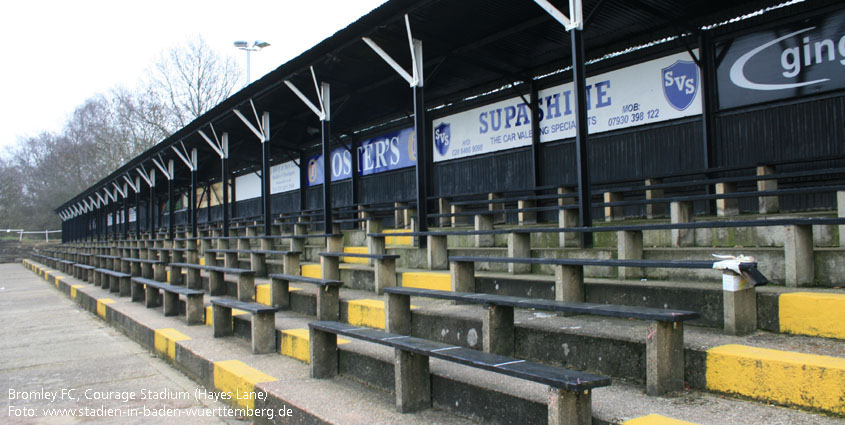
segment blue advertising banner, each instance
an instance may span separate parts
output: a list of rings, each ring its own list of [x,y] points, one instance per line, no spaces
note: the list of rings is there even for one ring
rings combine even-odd
[[[586,90],[589,133],[594,134],[701,114],[701,91],[699,87],[699,70],[686,51],[586,78]],[[438,162],[527,146],[532,143],[531,110],[522,97],[514,97],[433,120],[433,161]],[[538,91],[540,141],[544,143],[562,139],[575,137],[575,127],[573,86],[571,82]]]
[[[365,140],[359,143],[357,148],[358,162],[357,174],[363,176],[415,166],[417,157],[417,143],[414,128],[407,128]],[[352,168],[351,154],[342,146],[331,151],[331,159],[332,181],[338,181],[351,178]],[[323,163],[323,158],[321,154],[307,158],[307,183],[308,187],[322,184],[324,180],[322,171]]]

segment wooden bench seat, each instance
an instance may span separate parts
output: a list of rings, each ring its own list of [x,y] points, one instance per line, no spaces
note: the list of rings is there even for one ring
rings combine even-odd
[[[339,358],[337,346],[337,337],[342,336],[374,343],[394,348],[395,404],[398,412],[414,412],[431,407],[431,380],[428,358],[433,357],[463,365],[543,384],[549,385],[551,390],[548,416],[550,425],[571,424],[585,425],[592,423],[591,398],[591,389],[611,385],[610,378],[527,361],[438,342],[330,321],[309,322],[311,378],[320,379],[331,378],[337,375]]]
[[[213,326],[214,338],[234,335],[234,330],[232,318],[232,308],[248,312],[252,315],[251,320],[251,331],[252,349],[254,354],[262,354],[276,352],[275,312],[277,308],[257,303],[227,298],[211,298],[213,314]]]
[[[255,272],[251,270],[236,268],[223,267],[185,263],[175,263],[170,263],[170,271],[171,283],[177,285],[181,283],[181,269],[187,269],[187,287],[194,289],[202,289],[201,271],[205,271],[209,273],[209,293],[212,295],[226,295],[226,289],[224,279],[224,274],[232,274],[238,276],[237,290],[237,299],[244,301],[249,301],[255,296]]]
[[[306,277],[298,275],[286,274],[270,274],[271,282],[271,305],[282,309],[286,309],[290,308],[290,301],[289,282],[297,282],[318,285],[319,287],[317,294],[317,316],[319,320],[339,320],[340,311],[339,288],[344,285],[342,281],[334,279],[323,279]]]
[[[186,297],[186,320],[189,325],[204,324],[204,291],[187,288],[183,286],[177,286],[149,279],[137,277],[131,279],[132,285],[132,301],[139,301],[143,299],[147,308],[155,307],[159,306],[160,291],[164,291],[163,310],[164,316],[173,316],[178,315],[178,299],[181,294]]]

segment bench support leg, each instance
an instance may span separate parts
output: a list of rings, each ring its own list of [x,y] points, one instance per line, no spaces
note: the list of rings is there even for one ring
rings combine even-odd
[[[729,270],[724,270],[722,275],[723,293],[724,327],[726,334],[733,335],[747,335],[757,330],[757,324],[756,292],[754,286],[749,286],[741,276]]]
[[[590,390],[574,392],[563,389],[549,387],[548,422],[549,425],[588,425],[592,424],[591,394]]]
[[[450,264],[450,268],[451,288],[452,292],[464,292],[475,293],[474,262],[458,262],[452,261]]]
[[[386,250],[384,237],[377,237],[367,236],[367,246],[369,254],[385,254]],[[379,221],[376,225],[375,219],[367,222],[368,229],[368,233],[370,232],[370,228],[378,229],[378,231],[371,233],[376,233],[381,232],[381,226]]]
[[[490,353],[508,356],[512,356],[514,352],[514,312],[513,307],[494,305],[488,305],[484,310],[482,326],[483,344],[483,351]]]
[[[212,319],[213,327],[213,336],[218,337],[229,336],[233,335],[233,331],[232,310],[229,308],[215,304],[213,304],[213,321]]]
[[[475,217],[475,225],[474,229],[477,231],[493,230],[493,216],[486,214],[477,214]],[[494,235],[475,235],[475,247],[492,247],[494,244]]]
[[[186,320],[188,325],[199,325],[203,324],[203,295],[188,295],[186,298]]]
[[[438,212],[441,214],[448,214],[451,210],[451,203],[449,198],[438,198]],[[451,217],[447,216],[441,216],[439,219],[439,227],[446,227],[450,226],[451,222]]]
[[[277,279],[273,278],[271,281],[271,285],[270,289],[271,293],[271,305],[276,308],[288,310],[290,307],[289,280]]]
[[[266,277],[267,275],[266,257],[265,254],[250,253],[250,262],[251,268],[255,273],[256,277]]]
[[[624,214],[624,208],[621,206],[608,206],[603,208],[604,212],[604,221],[609,222],[615,220],[619,220],[623,218]],[[619,192],[603,192],[603,199],[605,203],[624,201],[623,194]]]
[[[785,257],[785,277],[786,285],[795,287],[800,286],[804,286],[812,284],[814,280],[814,262],[812,226],[806,225],[793,225],[785,227],[785,241],[784,245]]]
[[[300,258],[298,253],[296,254],[287,254],[283,256],[283,270],[284,274],[289,274],[298,275],[300,272]]]
[[[164,300],[163,305],[163,310],[164,316],[178,316],[178,303],[179,297],[177,293],[165,291],[163,296]]]
[[[241,273],[238,278],[237,292],[238,300],[248,302],[252,301],[255,296],[255,291],[254,276],[251,274],[246,275]]]
[[[154,265],[154,280],[161,282],[166,282],[166,269],[164,263],[159,263]]]
[[[276,348],[275,317],[275,312],[255,314],[252,317],[252,349],[254,354],[264,354],[274,352]]]
[[[633,260],[639,260],[643,259],[643,235],[642,231],[617,231],[617,237],[618,259]],[[643,273],[642,268],[632,267],[618,267],[618,279],[639,279],[643,277]]]
[[[687,223],[692,221],[693,215],[693,206],[692,202],[685,201],[683,202],[672,202],[670,205],[670,219],[671,223]],[[695,239],[694,229],[671,229],[672,247],[685,247],[694,245]]]
[[[578,214],[577,210],[571,209],[563,209],[559,211],[559,221],[558,228],[569,228],[578,227]],[[579,239],[578,234],[574,232],[561,232],[559,235],[559,245],[561,248],[574,247],[578,247],[580,242]]]
[[[394,348],[394,366],[395,400],[397,410],[402,413],[408,413],[426,409],[431,407],[431,391],[429,361],[429,357]]]
[[[317,314],[318,320],[339,321],[339,287],[335,286],[323,286],[319,288],[317,295]]]
[[[224,263],[225,267],[230,268],[239,268],[239,266],[238,253],[230,253],[228,252],[224,254]]]
[[[583,266],[577,265],[572,266],[562,265],[555,265],[555,298],[557,301],[574,302],[584,302],[585,298],[583,276]],[[561,314],[564,316],[567,314]]]
[[[321,256],[321,264],[322,278],[329,280],[340,280],[339,263],[339,257],[333,257]]]
[[[158,289],[150,286],[145,286],[145,308],[152,308],[161,306],[161,301],[159,291]]]
[[[527,224],[537,224],[537,211],[528,211],[526,212],[518,212],[518,220],[520,225]],[[532,208],[536,207],[536,201],[532,200],[518,200],[517,205],[518,209],[523,209]]]
[[[202,289],[203,285],[202,284],[202,278],[199,269],[188,268],[187,271],[187,284],[188,288],[193,289]]]
[[[337,375],[338,371],[337,337],[335,334],[318,330],[312,328],[309,335],[310,355],[310,363],[311,367],[310,376],[315,379],[322,379],[331,378]]]
[[[683,322],[650,322],[646,342],[647,376],[647,394],[653,396],[665,394],[669,392],[680,391],[684,389],[684,355],[683,332]]]
[[[739,215],[738,198],[722,198],[716,200],[717,216],[721,217],[728,216],[734,216]],[[716,194],[724,194],[736,192],[736,183],[717,183],[715,186],[716,190]]]
[[[204,254],[204,262],[206,266],[217,266],[216,253],[205,251]]]
[[[410,297],[406,295],[388,293],[385,309],[386,328],[387,332],[406,335],[411,334],[411,320]]]
[[[131,301],[133,302],[137,302],[141,301],[145,299],[144,289],[144,285],[136,282],[132,282],[132,286]]]
[[[132,262],[130,268],[130,273],[132,277],[141,277],[141,265],[138,263]]]
[[[776,196],[761,196],[758,201],[760,214],[767,214],[779,212],[779,198]],[[778,182],[775,178],[774,180],[757,180],[757,187],[758,191],[766,191],[777,190],[778,186]],[[776,171],[774,166],[758,166],[756,171],[758,176],[764,176],[774,174]]]
[[[109,279],[109,291],[113,293],[119,293],[120,289],[120,278],[116,276],[110,276]]]
[[[374,273],[375,291],[377,295],[383,295],[385,287],[395,287],[397,282],[396,275],[395,259],[391,258],[380,259],[375,260]]]
[[[182,278],[182,274],[181,267],[170,265],[170,284],[175,285],[180,285],[178,286],[185,285]]]
[[[837,218],[845,218],[845,191],[837,191]],[[838,225],[839,237],[839,247],[845,247],[845,225]]]
[[[432,270],[446,270],[449,266],[448,261],[447,238],[446,236],[429,235],[427,238],[427,253],[429,269]]]
[[[665,204],[661,203],[650,203],[646,205],[646,215],[648,219],[665,216]],[[664,189],[647,189],[645,192],[645,196],[646,200],[653,200],[665,197],[664,196]],[[645,186],[647,187],[662,184],[662,179],[645,179]]]
[[[214,271],[210,271],[209,276],[209,291],[210,295],[218,296],[221,295],[226,295],[226,286],[224,280],[224,274],[220,272]]]
[[[109,275],[105,273],[101,273],[101,288],[107,290],[111,289],[110,288],[110,282],[111,278],[110,275]]]
[[[119,279],[119,296],[122,297],[130,296],[131,292],[130,283],[130,278],[128,277],[122,277],[120,278]]]
[[[143,277],[147,279],[153,279],[154,274],[152,265],[148,263],[144,263],[141,265],[142,269],[142,277]]]
[[[530,233],[508,233],[508,256],[511,258],[531,258],[530,247]],[[508,263],[508,272],[513,274],[526,273],[531,273],[531,264],[513,263]]]

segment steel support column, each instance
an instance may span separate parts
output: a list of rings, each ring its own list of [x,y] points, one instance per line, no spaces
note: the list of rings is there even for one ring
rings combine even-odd
[[[269,237],[272,233],[271,188],[270,153],[270,130],[269,113],[265,112],[262,116],[262,128],[264,132],[264,139],[262,143],[262,197],[264,228],[264,235]]]
[[[586,90],[585,60],[583,46],[583,35],[581,30],[575,29],[570,31],[571,39],[572,64],[574,88],[574,103],[575,109],[574,113],[576,124],[576,136],[575,141],[577,168],[579,208],[579,226],[584,227],[592,227],[591,194],[590,169],[588,151],[588,120]],[[583,232],[580,236],[581,248],[589,248],[593,247],[593,233]]]
[[[155,170],[151,170],[149,177],[152,183],[150,186],[150,195],[148,211],[148,217],[147,230],[151,239],[152,239],[154,235],[155,221]]]
[[[129,208],[128,189],[128,185],[124,185],[123,208],[123,218],[122,222],[123,226],[123,236],[124,240],[128,240],[129,226]]]
[[[307,194],[306,190],[307,186],[307,178],[308,168],[307,159],[304,151],[300,151],[299,158],[300,190],[299,194],[300,206],[299,210],[300,214],[306,209],[307,201]]]
[[[702,127],[702,165],[705,171],[709,169],[713,166],[712,158],[713,152],[712,148],[713,130],[713,114],[715,103],[715,60],[712,40],[702,31],[698,33],[699,55],[698,63],[701,74],[700,79],[702,87],[702,113],[701,117]],[[711,214],[715,214],[715,201],[707,201],[708,210]],[[706,194],[711,194],[715,192],[714,188],[710,185],[706,185],[705,190]],[[706,178],[712,177],[707,172]]]
[[[360,177],[358,172],[359,168],[358,161],[358,140],[356,139],[351,141],[350,148],[351,146],[351,166],[352,170],[351,177],[351,186],[352,204],[357,207],[359,200],[359,187]]]
[[[532,115],[531,123],[532,139],[531,149],[533,186],[536,188],[541,185],[540,139],[540,110],[538,90],[536,82],[532,80],[530,84],[530,99],[531,103],[530,107]]]
[[[167,180],[168,184],[168,239],[172,241],[175,236],[175,210],[174,181],[174,167],[173,160],[169,160],[168,165],[168,169],[169,175]]]
[[[221,158],[221,173],[222,195],[222,206],[223,210],[222,221],[222,233],[224,237],[229,237],[229,201],[228,197],[229,193],[228,183],[229,177],[228,133],[223,133],[221,141],[224,155]]]
[[[189,203],[190,207],[191,233],[191,237],[197,237],[197,230],[198,208],[197,200],[198,172],[195,167],[191,172],[191,180],[190,199]],[[194,157],[196,157],[196,149],[194,149]]]
[[[332,181],[330,140],[331,136],[331,122],[328,114],[322,122],[322,155],[323,159],[322,170],[324,179],[323,186],[324,229],[327,234],[332,232],[332,209],[331,186]],[[329,104],[329,85],[323,82],[322,88],[325,104]]]

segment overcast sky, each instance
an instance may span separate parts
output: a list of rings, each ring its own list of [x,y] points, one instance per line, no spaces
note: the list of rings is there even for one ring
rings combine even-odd
[[[43,131],[59,131],[73,110],[89,97],[120,85],[133,89],[147,68],[151,67],[161,52],[200,34],[219,54],[234,56],[246,75],[246,53],[231,46],[234,40],[261,40],[271,43],[270,47],[251,54],[251,80],[256,79],[338,31],[381,4],[385,0],[253,0],[241,2],[213,0],[148,0],[143,2],[78,0],[70,1],[13,0],[5,2],[0,17],[0,37],[4,59],[0,67],[0,79],[3,88],[0,108],[0,150],[16,143],[19,138],[35,135]]]

